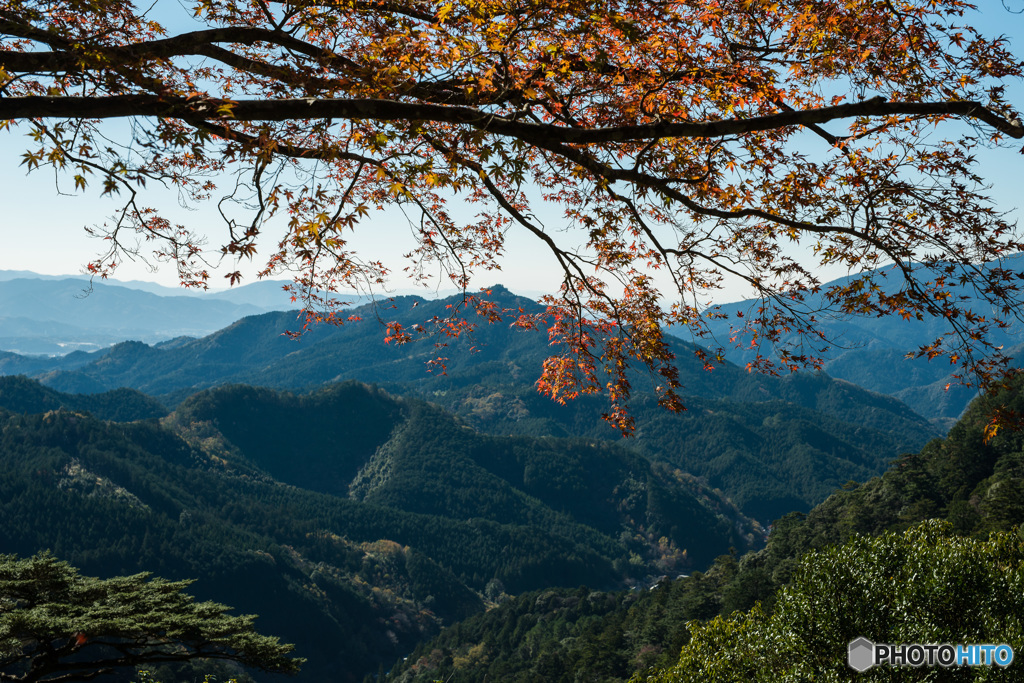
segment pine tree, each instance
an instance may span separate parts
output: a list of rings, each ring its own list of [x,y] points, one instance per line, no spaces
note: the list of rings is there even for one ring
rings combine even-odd
[[[193,597],[183,592],[191,581],[169,581],[144,574],[106,579],[81,576],[75,568],[45,552],[24,560],[13,555],[0,555],[0,682],[34,683],[92,679],[120,667],[166,662],[183,662],[198,659],[230,660],[270,672],[296,673],[304,660],[287,656],[294,646],[280,643],[276,637],[260,635],[253,627],[254,615],[230,616],[225,605],[212,602],[195,602]]]

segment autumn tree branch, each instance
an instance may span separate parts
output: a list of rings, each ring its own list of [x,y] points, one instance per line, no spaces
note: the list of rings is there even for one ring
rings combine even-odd
[[[121,95],[117,96],[71,97],[33,96],[0,98],[0,120],[78,117],[104,119],[144,116],[210,120],[225,119],[241,121],[286,121],[300,119],[366,119],[380,121],[426,121],[468,125],[479,130],[533,142],[585,145],[683,137],[704,139],[744,135],[794,126],[809,126],[848,118],[894,116],[953,116],[976,119],[1013,138],[1024,138],[1024,124],[1017,118],[1009,120],[977,102],[888,102],[879,97],[861,102],[813,109],[788,111],[744,119],[726,119],[707,122],[675,122],[602,128],[577,128],[518,121],[469,107],[375,99],[329,99],[221,100],[204,98],[164,97],[153,95]],[[0,66],[7,67],[1,54]]]

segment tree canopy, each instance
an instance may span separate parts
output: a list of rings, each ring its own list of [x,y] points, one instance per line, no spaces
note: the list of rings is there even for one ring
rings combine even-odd
[[[89,680],[119,667],[203,659],[230,660],[267,671],[296,673],[303,660],[286,656],[294,647],[254,631],[254,615],[230,616],[225,605],[209,602],[196,602],[184,591],[190,581],[171,582],[144,574],[106,579],[80,576],[76,569],[46,553],[23,559],[10,555],[0,555],[0,682],[23,683]]]
[[[310,311],[332,318],[324,293],[385,283],[399,266],[355,253],[350,236],[377,206],[401,206],[417,239],[408,271],[415,281],[440,273],[467,289],[472,275],[498,267],[509,230],[532,234],[560,267],[563,283],[542,317],[497,310],[483,294],[466,297],[467,309],[529,328],[543,326],[559,349],[546,363],[540,387],[558,399],[607,390],[610,421],[629,432],[630,362],[654,372],[661,403],[679,409],[679,383],[665,329],[707,333],[703,304],[730,279],[745,282],[763,302],[735,325],[751,341],[776,343],[776,357],[755,359],[758,370],[817,366],[822,312],[803,304],[806,293],[820,290],[820,267],[848,269],[850,277],[826,290],[825,309],[842,314],[936,316],[948,322],[948,334],[913,352],[942,356],[986,382],[1004,359],[985,342],[986,331],[1017,311],[1019,277],[998,265],[1001,256],[1021,250],[1016,227],[989,199],[976,156],[979,146],[1008,147],[1024,128],[1006,93],[1024,68],[1003,37],[984,35],[971,25],[972,4],[961,0],[470,0],[437,3],[414,0],[196,0],[190,5],[202,28],[171,33],[128,0],[1,0],[0,5],[0,122],[32,136],[23,162],[31,169],[49,164],[66,172],[69,186],[124,197],[122,210],[97,230],[110,248],[89,265],[92,272],[105,276],[123,259],[136,231],[192,285],[206,285],[210,272],[194,226],[176,225],[143,199],[147,183],[173,185],[185,203],[215,203],[226,223],[220,253],[232,259],[254,258],[261,233],[278,225],[263,273],[296,270],[296,290]],[[388,324],[387,340],[405,342],[432,328]],[[459,313],[429,323],[457,335],[468,323]],[[949,292],[966,284],[975,293],[970,306]],[[714,364],[716,339],[697,356]]]
[[[790,583],[781,588],[770,616],[760,607],[703,623],[690,622],[691,639],[673,668],[633,676],[632,683],[849,680],[853,672],[847,665],[848,644],[862,636],[874,642],[897,644],[924,643],[1009,644],[1018,652],[1024,639],[1018,615],[1022,606],[1019,588],[1024,568],[1024,546],[1017,531],[995,533],[986,541],[956,536],[950,523],[933,520],[899,533],[888,532],[877,538],[856,537],[845,545],[810,553],[802,559]],[[872,681],[940,680],[945,681],[1008,680],[1014,676],[995,665],[971,671],[967,666],[948,669],[884,666],[861,675]]]

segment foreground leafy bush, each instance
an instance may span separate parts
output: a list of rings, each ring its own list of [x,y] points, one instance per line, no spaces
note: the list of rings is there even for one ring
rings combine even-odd
[[[805,555],[789,584],[781,589],[771,615],[756,605],[752,610],[689,625],[692,637],[674,668],[633,676],[633,683],[686,683],[844,681],[956,681],[1019,680],[1019,662],[1007,668],[987,667],[920,668],[877,666],[860,675],[846,665],[848,642],[862,636],[881,643],[1008,643],[1019,653],[1024,645],[1024,544],[1018,531],[994,534],[986,541],[956,536],[949,522],[929,521],[901,533],[887,533],[876,538],[858,537],[844,545]]]

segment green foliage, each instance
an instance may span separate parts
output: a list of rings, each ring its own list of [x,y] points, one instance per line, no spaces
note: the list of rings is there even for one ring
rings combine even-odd
[[[423,644],[391,671],[387,680],[408,683],[431,683],[437,679],[460,683],[473,683],[480,680],[567,682],[579,680],[624,681],[633,673],[654,665],[668,666],[676,660],[680,648],[688,639],[687,623],[694,619],[710,619],[722,610],[722,593],[732,574],[726,569],[724,560],[705,573],[697,572],[686,579],[661,581],[647,590],[604,592],[585,588],[540,590],[507,599],[492,610],[473,616],[443,631],[439,636]]]
[[[857,537],[845,545],[811,553],[802,560],[790,583],[781,589],[771,615],[758,606],[749,611],[690,625],[691,637],[675,666],[661,672],[634,676],[635,683],[713,683],[757,681],[791,682],[848,680],[852,675],[846,664],[847,644],[859,636],[885,643],[1008,643],[1019,651],[1024,642],[1024,545],[1018,532],[995,534],[986,542],[957,536],[949,523],[931,521],[899,533],[889,532],[875,538]],[[877,667],[856,678],[865,681],[941,680],[945,681],[1006,680],[1006,673],[996,667],[977,669],[949,669],[937,674],[929,669]]]
[[[212,602],[197,602],[183,591],[191,581],[171,582],[145,574],[104,579],[81,576],[75,568],[45,553],[24,560],[12,555],[0,555],[0,681],[31,683],[86,680],[122,667],[161,662],[181,662],[196,659],[233,660],[269,672],[297,673],[303,660],[287,656],[295,647],[279,643],[277,638],[256,633],[253,615],[233,616],[226,613],[228,606]]]

